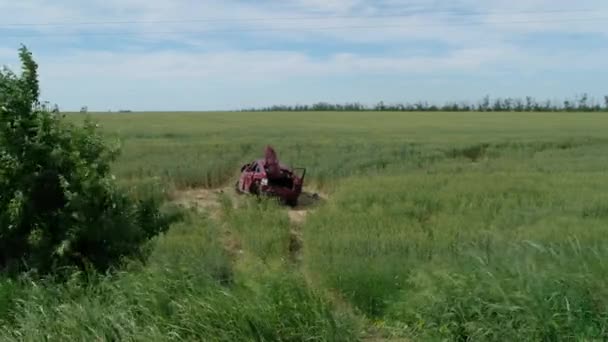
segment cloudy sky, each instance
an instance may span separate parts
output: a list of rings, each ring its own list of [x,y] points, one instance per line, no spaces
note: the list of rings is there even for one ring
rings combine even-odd
[[[92,110],[225,110],[279,104],[301,104],[322,101],[375,103],[382,100],[389,103],[425,100],[438,103],[463,100],[476,101],[486,95],[494,97],[521,97],[530,95],[539,99],[562,99],[586,93],[598,99],[608,92],[608,0],[454,0],[450,1],[394,0],[98,0],[0,0],[0,64],[18,69],[17,50],[22,42],[30,48],[39,64],[44,99],[71,111],[85,105]]]

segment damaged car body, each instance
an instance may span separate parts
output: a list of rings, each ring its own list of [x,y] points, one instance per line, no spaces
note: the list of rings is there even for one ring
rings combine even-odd
[[[239,179],[236,184],[236,190],[241,193],[253,194],[259,196],[265,196],[274,197],[280,199],[282,203],[293,207],[297,206],[299,197],[302,192],[303,184],[306,173],[306,168],[291,168],[281,163],[278,159],[275,150],[270,146],[265,147],[265,154],[264,159],[255,160],[241,167],[241,173]]]

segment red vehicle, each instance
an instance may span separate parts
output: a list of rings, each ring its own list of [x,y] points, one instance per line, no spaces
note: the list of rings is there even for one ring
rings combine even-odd
[[[297,206],[299,197],[302,191],[304,178],[306,173],[306,168],[290,168],[278,161],[276,153],[272,147],[267,146],[265,150],[265,158],[253,161],[241,167],[241,174],[236,186],[237,192],[275,197],[279,198],[283,203],[292,206]],[[298,175],[296,171],[300,171],[301,175]]]

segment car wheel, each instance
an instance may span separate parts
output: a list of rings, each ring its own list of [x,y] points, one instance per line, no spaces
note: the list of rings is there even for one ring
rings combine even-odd
[[[249,190],[251,193],[259,196],[259,182],[256,182],[252,183]]]

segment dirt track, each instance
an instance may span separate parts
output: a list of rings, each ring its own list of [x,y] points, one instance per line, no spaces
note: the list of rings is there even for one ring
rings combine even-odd
[[[235,209],[241,206],[251,195],[246,195],[238,194],[233,187],[227,186],[215,189],[197,188],[174,192],[171,197],[174,202],[186,208],[194,209],[207,214],[215,221],[221,223],[222,219],[222,197],[227,196]],[[297,263],[301,260],[301,252],[303,243],[301,227],[305,222],[310,212],[327,199],[327,195],[321,195],[317,193],[303,192],[300,196],[298,206],[293,208],[285,206],[285,209],[291,222],[289,249],[289,256],[291,260]],[[238,237],[231,229],[226,228],[223,233],[223,239],[225,247],[229,254],[238,259],[239,255],[243,253]]]
[[[220,196],[222,193],[231,194],[230,188],[207,189],[208,188],[193,188],[193,189],[178,191],[172,194],[172,198],[177,204],[190,209],[196,209],[210,214],[211,218],[218,219],[221,212]],[[236,205],[237,201],[232,201]]]
[[[230,187],[223,187],[215,189],[197,188],[175,192],[171,196],[176,203],[187,208],[192,208],[209,213],[210,217],[214,219],[219,219],[221,214],[221,196],[224,195],[230,198],[235,208],[239,207],[248,195],[240,195],[235,192],[234,188]],[[323,194],[307,192],[303,192],[300,197],[298,206],[293,208],[284,207],[292,223],[296,225],[302,225],[311,211],[318,207],[318,205],[327,200],[327,195]]]
[[[233,187],[227,186],[215,189],[197,188],[180,191],[173,193],[172,198],[174,202],[187,208],[193,208],[209,215],[214,220],[221,222],[222,208],[221,200],[222,196],[227,196],[231,201],[234,208],[238,208],[250,196],[237,194]],[[325,202],[328,198],[326,194],[307,192],[303,192],[300,197],[298,206],[294,208],[284,207],[289,217],[292,224],[289,245],[289,259],[296,264],[301,263],[303,242],[301,227],[306,221],[309,214]],[[235,260],[239,259],[243,252],[241,244],[237,235],[230,229],[224,230],[223,242],[226,250]],[[406,339],[396,339],[383,337],[381,333],[378,329],[371,329],[363,339],[365,341],[409,341]],[[351,306],[344,301],[340,301],[342,305]]]

